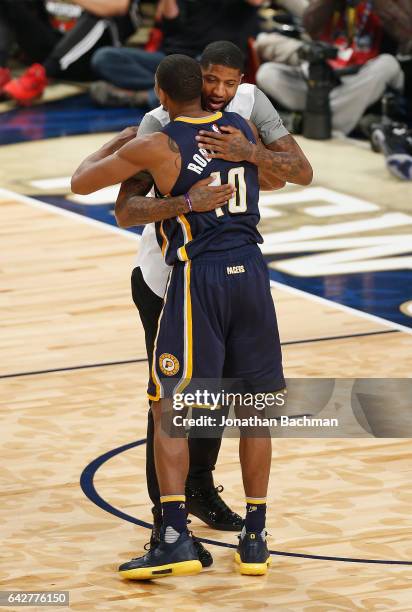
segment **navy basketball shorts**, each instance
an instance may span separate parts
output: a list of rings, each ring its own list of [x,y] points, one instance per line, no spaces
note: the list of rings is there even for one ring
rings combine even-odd
[[[285,388],[282,365],[282,359],[276,315],[270,288],[268,269],[258,245],[249,245],[226,252],[207,253],[188,261],[175,264],[169,278],[154,348],[152,369],[148,387],[148,397],[155,401],[195,392],[203,384],[214,390],[239,391],[239,386],[251,393],[271,393]],[[235,381],[236,389],[225,389],[225,381]]]

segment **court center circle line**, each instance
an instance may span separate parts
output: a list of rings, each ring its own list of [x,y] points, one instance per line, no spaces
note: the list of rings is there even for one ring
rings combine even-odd
[[[152,529],[152,524],[132,516],[115,507],[105,500],[98,492],[94,484],[94,478],[98,470],[108,461],[114,457],[133,448],[140,446],[146,443],[146,439],[142,439],[121,446],[111,450],[101,455],[89,463],[82,472],[80,479],[80,485],[83,492],[90,501],[103,510],[121,519],[148,529]],[[412,566],[412,561],[369,559],[331,556],[287,552],[275,550],[270,550],[270,555],[319,560],[323,560],[352,563],[376,564],[397,565],[403,565]],[[238,545],[204,538],[196,538],[201,542],[207,544],[228,548],[236,549]]]

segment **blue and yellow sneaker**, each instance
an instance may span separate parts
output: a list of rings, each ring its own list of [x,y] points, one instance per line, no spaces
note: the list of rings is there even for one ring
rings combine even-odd
[[[266,574],[271,561],[270,554],[267,547],[266,538],[266,532],[265,528],[261,533],[247,532],[244,527],[239,537],[239,543],[235,555],[235,560],[239,567],[240,573],[246,575],[262,575]]]
[[[123,564],[119,568],[119,572],[122,577],[126,579],[139,580],[147,580],[171,576],[186,576],[198,574],[202,569],[202,565],[200,561],[192,538],[189,532],[181,533],[175,543],[167,543],[164,538],[164,531],[162,528],[160,544],[150,549],[144,556],[132,559],[132,560]]]
[[[387,122],[385,123],[372,125],[371,139],[372,147],[375,152],[382,152],[385,156],[387,168],[391,174],[402,180],[412,180],[412,132],[407,125],[394,122]]]

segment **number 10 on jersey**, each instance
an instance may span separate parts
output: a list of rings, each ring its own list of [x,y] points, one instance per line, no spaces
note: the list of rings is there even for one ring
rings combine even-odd
[[[236,167],[230,169],[228,173],[228,184],[230,184],[237,189],[228,202],[228,209],[231,214],[245,213],[247,209],[247,192],[245,179],[244,175],[245,171],[245,167]],[[219,186],[222,184],[221,179],[221,172],[212,172],[211,175],[214,179],[212,186]],[[217,217],[223,216],[224,212],[221,207],[220,207],[215,210]]]

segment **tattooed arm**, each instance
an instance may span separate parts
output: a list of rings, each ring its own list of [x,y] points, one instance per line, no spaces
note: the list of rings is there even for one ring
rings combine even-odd
[[[126,228],[138,225],[142,225],[175,217],[188,211],[188,206],[184,196],[162,198],[144,197],[153,183],[151,175],[145,172],[141,172],[136,176],[127,180],[122,184],[115,207],[115,214],[118,226]],[[212,187],[208,184],[214,181],[212,176],[197,182],[190,190],[189,193],[192,203],[193,210],[197,212],[206,212],[224,205],[233,196],[233,187],[229,185],[216,186]]]
[[[141,172],[123,182],[118,196],[115,208],[116,219],[120,227],[130,227],[136,225],[142,225],[175,217],[188,211],[188,204],[184,195],[174,197],[160,198],[144,197],[153,185],[153,179],[149,172]],[[219,186],[208,186],[215,179],[210,176],[198,182],[189,190],[192,208],[195,212],[206,212],[223,205],[232,197],[234,188],[227,184]],[[173,139],[168,136],[167,143],[167,148],[169,152],[166,157],[168,167],[175,165],[176,173],[180,171],[181,160],[179,147]],[[146,157],[150,155],[146,150],[145,152]]]
[[[197,138],[199,147],[213,150],[212,158],[220,158],[229,161],[248,161],[257,165],[259,169],[259,176],[269,185],[273,182],[274,188],[278,188],[279,181],[294,183],[302,185],[307,185],[311,183],[313,176],[313,172],[310,164],[303,152],[291,135],[286,135],[265,146],[259,139],[256,145],[248,141],[243,132],[230,126],[225,126],[220,128],[223,134],[201,130]]]
[[[164,134],[156,133],[135,138],[137,130],[128,128],[83,161],[72,177],[72,189],[74,193],[86,194],[123,181],[115,209],[116,218],[120,226],[125,227],[171,218],[188,211],[188,205],[184,196],[158,199],[144,197],[154,182],[151,175],[143,170],[155,171],[166,167],[166,172],[175,167],[174,173],[180,169],[180,152],[175,142],[169,138],[166,143]],[[228,184],[214,187],[209,186],[214,177],[208,177],[195,184],[189,192],[192,202],[193,211],[202,212],[212,210],[226,203],[233,196],[233,187]]]
[[[291,135],[287,135],[266,146],[260,140],[252,152],[250,161],[262,168],[265,179],[269,182],[276,179],[291,183],[302,185],[308,185],[312,182],[313,176],[313,170],[302,150]]]

